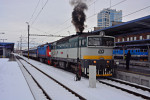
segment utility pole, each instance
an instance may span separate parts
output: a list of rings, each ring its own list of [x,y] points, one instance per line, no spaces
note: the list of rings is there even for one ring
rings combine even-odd
[[[18,51],[18,55],[20,53],[19,50],[19,42],[21,41],[17,41],[18,43],[17,49]]]
[[[28,22],[26,22],[28,25],[28,60],[29,58],[29,34],[30,26]]]
[[[22,36],[21,34],[20,41],[20,55],[22,55]]]
[[[3,41],[8,39],[0,39],[0,40],[4,40],[2,41],[5,42]],[[4,34],[6,33],[2,32],[0,34]]]

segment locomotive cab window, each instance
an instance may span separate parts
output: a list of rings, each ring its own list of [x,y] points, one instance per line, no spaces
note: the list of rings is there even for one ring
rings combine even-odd
[[[100,38],[98,37],[89,37],[88,40],[88,45],[91,46],[100,46],[101,45]]]
[[[88,37],[88,46],[114,46],[114,38],[108,37]]]

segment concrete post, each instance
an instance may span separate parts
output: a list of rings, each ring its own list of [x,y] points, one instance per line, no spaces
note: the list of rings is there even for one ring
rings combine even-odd
[[[3,47],[3,58],[5,58],[5,47]]]
[[[89,87],[94,88],[96,88],[96,65],[89,65]]]

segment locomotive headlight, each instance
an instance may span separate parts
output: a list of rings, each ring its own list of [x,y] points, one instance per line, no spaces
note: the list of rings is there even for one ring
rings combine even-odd
[[[92,61],[94,62],[95,65],[96,63],[96,61]]]
[[[107,63],[110,63],[110,61],[107,61]]]
[[[116,65],[119,65],[119,62],[116,62]]]

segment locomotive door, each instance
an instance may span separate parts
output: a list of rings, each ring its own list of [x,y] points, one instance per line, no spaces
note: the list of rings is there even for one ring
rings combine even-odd
[[[81,40],[79,40],[79,59],[81,59]]]

